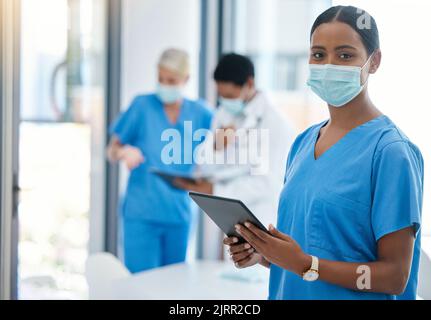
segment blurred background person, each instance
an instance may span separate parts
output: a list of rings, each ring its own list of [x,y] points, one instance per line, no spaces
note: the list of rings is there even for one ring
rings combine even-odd
[[[158,66],[158,85],[156,93],[136,97],[126,112],[124,112],[114,124],[111,130],[112,136],[108,149],[108,158],[114,162],[123,162],[131,172],[122,206],[124,249],[125,264],[131,272],[138,272],[170,264],[184,262],[186,255],[188,238],[191,221],[191,211],[190,200],[186,192],[174,188],[151,172],[151,168],[168,169],[189,174],[193,169],[193,164],[184,162],[172,164],[163,161],[162,154],[167,142],[162,140],[162,135],[165,130],[174,129],[182,139],[168,142],[178,146],[181,151],[181,159],[186,159],[188,155],[183,155],[182,140],[189,138],[184,132],[185,122],[191,122],[194,130],[210,128],[212,113],[203,101],[193,101],[183,97],[183,90],[189,79],[190,68],[189,57],[186,52],[176,49],[168,49],[161,56]],[[192,141],[191,153],[200,142]]]

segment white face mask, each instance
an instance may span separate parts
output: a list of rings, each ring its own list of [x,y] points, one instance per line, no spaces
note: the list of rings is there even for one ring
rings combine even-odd
[[[159,83],[157,87],[157,95],[161,101],[165,104],[171,104],[176,102],[182,99],[183,95],[183,87],[181,86],[173,86],[163,85]]]
[[[306,85],[311,87],[312,91],[331,106],[338,107],[344,106],[358,96],[362,91],[366,83],[366,82],[361,86],[361,75],[362,71],[372,58],[373,54],[372,53],[363,67],[335,65],[329,64],[324,65],[312,64],[309,65],[310,71],[310,75]]]
[[[240,96],[237,98],[225,98],[221,97],[219,98],[220,106],[231,114],[235,116],[241,115],[248,103],[244,97],[247,95],[246,89],[244,86],[241,91]]]
[[[221,107],[233,115],[237,115],[241,113],[244,109],[245,108],[245,104],[244,100],[240,99],[235,99],[219,98]]]

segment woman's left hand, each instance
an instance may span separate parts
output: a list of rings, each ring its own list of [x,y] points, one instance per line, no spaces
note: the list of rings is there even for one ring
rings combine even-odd
[[[175,187],[179,188],[180,189],[191,191],[208,194],[213,194],[213,184],[209,182],[206,180],[199,180],[195,182],[197,183],[190,182],[189,180],[181,178],[176,178],[173,183]]]
[[[235,226],[238,233],[259,253],[267,260],[271,263],[302,276],[303,273],[311,267],[311,256],[304,253],[299,245],[291,238],[288,235],[284,234],[271,225],[269,227],[270,234],[266,233],[250,223],[246,222],[244,226],[239,224]]]

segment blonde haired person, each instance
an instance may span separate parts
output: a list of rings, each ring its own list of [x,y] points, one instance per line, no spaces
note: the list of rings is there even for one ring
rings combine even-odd
[[[203,101],[193,101],[184,97],[184,88],[189,80],[190,68],[189,55],[184,51],[177,49],[168,49],[162,53],[158,63],[158,83],[156,92],[137,96],[126,111],[118,119],[114,124],[111,131],[112,136],[108,151],[108,157],[113,162],[123,162],[131,172],[121,210],[123,221],[124,251],[125,263],[131,272],[137,272],[174,263],[179,263],[185,260],[191,216],[190,200],[186,192],[176,189],[151,172],[152,168],[187,173],[194,171],[194,163],[181,162],[171,164],[163,156],[163,151],[167,144],[178,146],[177,149],[192,153],[200,141],[190,141],[192,147],[189,151],[182,148],[182,140],[189,138],[184,136],[184,127],[191,124],[193,132],[200,129],[209,129],[213,114]],[[163,141],[162,134],[168,130],[176,130],[180,139],[172,141]],[[193,159],[187,155],[181,154],[180,159]]]

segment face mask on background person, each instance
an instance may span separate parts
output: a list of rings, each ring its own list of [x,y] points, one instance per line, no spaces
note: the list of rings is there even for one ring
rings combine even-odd
[[[325,65],[311,64],[309,65],[310,73],[307,85],[311,88],[313,92],[330,105],[336,107],[342,107],[351,101],[361,93],[367,81],[361,86],[361,73],[363,69],[369,62],[373,55],[371,55],[363,67],[348,66],[327,64]]]
[[[182,99],[183,95],[182,87],[180,86],[163,85],[159,83],[157,87],[157,95],[161,101],[165,104],[171,104],[176,102]]]
[[[220,106],[233,115],[237,115],[241,113],[244,110],[245,106],[245,102],[241,99],[235,99],[221,98],[219,99],[220,103]]]

